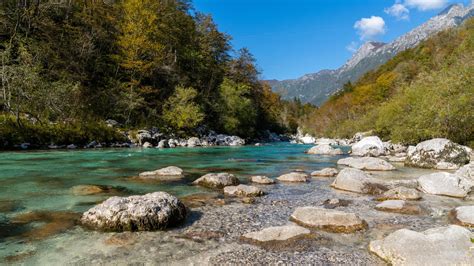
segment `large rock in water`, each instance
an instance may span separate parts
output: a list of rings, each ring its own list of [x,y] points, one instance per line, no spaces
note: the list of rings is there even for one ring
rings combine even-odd
[[[319,155],[339,155],[343,154],[343,151],[341,149],[337,148],[337,149],[328,144],[321,144],[316,146],[315,146],[308,150],[307,153],[308,154]]]
[[[367,223],[356,215],[352,213],[348,213],[335,210],[316,207],[300,207],[295,210],[291,216],[291,220],[303,226],[314,228],[317,228],[332,232],[345,233],[349,233],[367,228]]]
[[[378,156],[385,155],[386,152],[383,143],[379,137],[375,136],[370,136],[362,139],[358,142],[353,145],[352,148],[352,155],[359,156],[372,156],[376,157]]]
[[[210,188],[216,188],[221,189],[227,186],[234,186],[239,184],[239,179],[233,175],[228,173],[210,173],[201,177],[193,182],[194,185],[197,185]]]
[[[456,175],[444,172],[439,172],[421,176],[418,179],[419,189],[425,193],[439,195],[462,198],[466,197],[470,190],[471,189],[462,185],[465,184],[464,179]]]
[[[352,168],[346,168],[341,170],[334,181],[331,186],[337,189],[359,193],[368,194],[380,194],[389,189],[378,182],[364,172],[360,170]]]
[[[416,190],[416,189],[400,186],[391,189],[376,197],[375,199],[379,201],[392,200],[418,200],[422,198],[421,193]]]
[[[184,221],[186,216],[186,208],[179,199],[165,192],[156,192],[141,196],[119,197],[112,197],[100,204],[90,209],[84,213],[81,219],[81,224],[95,229],[109,231],[147,231],[163,229],[177,225]]]
[[[463,226],[474,228],[474,206],[461,206],[456,208],[452,211],[451,215],[455,222],[456,223]]]
[[[456,175],[462,178],[465,184],[464,186],[471,189],[471,191],[474,187],[474,162],[470,162],[470,163],[462,167],[455,172],[455,176]]]
[[[294,172],[286,174],[280,176],[277,178],[279,181],[286,182],[307,182],[309,179],[309,175],[305,174],[307,173],[297,172]]]
[[[245,239],[261,243],[265,243],[275,241],[285,241],[300,237],[302,237],[310,234],[310,230],[300,226],[294,225],[286,225],[284,226],[278,226],[266,228],[260,231],[256,232],[251,232],[243,235],[242,237]]]
[[[171,166],[163,168],[154,171],[150,171],[141,173],[139,175],[140,178],[153,179],[159,179],[159,177],[172,177],[177,178],[175,177],[180,177],[183,175],[183,171],[181,168],[174,166]]]
[[[388,171],[395,170],[395,167],[391,164],[382,159],[378,158],[368,157],[358,157],[356,158],[350,157],[338,160],[337,164],[349,166],[356,169],[374,171]]]
[[[231,196],[244,197],[256,197],[264,195],[264,192],[259,188],[253,186],[243,185],[240,185],[236,186],[228,186],[224,187],[224,194]]]
[[[474,244],[471,240],[473,234],[468,230],[460,226],[452,225],[445,227],[440,227],[427,230],[423,232],[416,232],[411,230],[405,229],[398,230],[381,240],[371,241],[369,247],[370,250],[389,263],[395,265],[472,265],[474,260]]]
[[[468,153],[464,147],[447,139],[440,138],[436,138],[419,143],[416,147],[409,149],[405,163],[406,165],[411,166],[424,168],[447,169],[456,169],[469,162],[470,158]]]

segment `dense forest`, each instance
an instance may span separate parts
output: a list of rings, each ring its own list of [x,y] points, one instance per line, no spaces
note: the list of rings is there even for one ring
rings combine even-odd
[[[416,143],[422,140],[437,137],[445,137],[457,142],[474,146],[474,19],[470,19],[460,28],[445,31],[421,43],[416,47],[401,53],[376,70],[368,73],[354,84],[349,83],[322,106],[306,119],[304,123],[306,131],[321,136],[349,137],[359,131],[372,131],[383,138],[405,143]]]
[[[0,147],[25,142],[66,144],[71,143],[81,143],[92,140],[109,141],[120,138],[116,131],[107,127],[103,121],[107,119],[113,119],[121,123],[123,128],[157,127],[164,132],[191,136],[200,127],[248,138],[252,138],[267,130],[279,133],[294,131],[301,116],[312,108],[297,102],[285,102],[272,92],[268,85],[259,81],[259,72],[252,54],[246,49],[234,50],[230,43],[231,37],[219,31],[212,18],[195,10],[189,0],[123,0],[109,1],[89,0],[85,1],[31,0],[2,0],[0,4],[0,52],[1,56],[0,131]]]

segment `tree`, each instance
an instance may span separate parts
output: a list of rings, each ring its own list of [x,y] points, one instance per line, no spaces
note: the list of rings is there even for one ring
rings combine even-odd
[[[195,102],[195,99],[197,95],[197,91],[192,88],[177,87],[173,95],[165,102],[164,106],[163,117],[164,121],[174,129],[179,131],[188,132],[194,129],[201,124],[205,116],[201,109],[200,105]]]

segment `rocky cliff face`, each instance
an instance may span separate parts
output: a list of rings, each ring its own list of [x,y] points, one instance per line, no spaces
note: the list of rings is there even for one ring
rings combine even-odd
[[[368,71],[375,69],[389,60],[400,52],[413,47],[429,37],[443,30],[459,26],[467,19],[474,16],[474,3],[466,7],[459,4],[449,6],[449,7],[423,24],[388,44],[375,42],[369,42],[361,46],[351,59],[346,62],[343,66],[336,70],[323,70],[319,72],[311,74],[307,74],[297,79],[287,80],[277,82],[273,80],[270,84],[274,90],[286,99],[298,98],[302,101],[320,105],[341,88],[343,84],[349,81],[355,81]]]

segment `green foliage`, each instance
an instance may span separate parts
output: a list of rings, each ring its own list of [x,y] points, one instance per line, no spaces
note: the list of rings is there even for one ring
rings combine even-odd
[[[163,119],[175,130],[188,132],[194,129],[201,124],[205,116],[201,108],[195,101],[197,95],[197,91],[192,88],[177,87],[174,94],[167,100],[164,106]]]
[[[416,143],[422,140],[437,137],[445,137],[464,144],[471,144],[474,139],[474,74],[474,18],[465,23],[463,27],[443,32],[423,42],[416,47],[401,53],[376,70],[366,74],[354,85],[346,85],[342,92],[334,96],[312,115],[311,119],[306,121],[305,125],[313,134],[345,137],[349,137],[359,131],[374,130],[378,135],[394,141],[408,143]]]
[[[222,128],[228,133],[246,137],[253,136],[257,116],[255,104],[250,97],[250,86],[242,83],[237,83],[229,79],[225,79],[219,88],[220,96],[220,110],[222,121]]]

